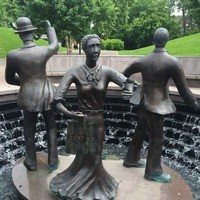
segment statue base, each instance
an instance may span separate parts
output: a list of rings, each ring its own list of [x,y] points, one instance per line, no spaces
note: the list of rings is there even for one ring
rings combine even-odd
[[[131,200],[135,199],[146,200],[158,200],[162,199],[169,200],[181,200],[183,199],[192,200],[193,196],[190,188],[188,185],[180,175],[166,166],[162,165],[165,172],[169,173],[171,175],[172,183],[160,183],[144,180],[144,168],[126,168],[122,166],[123,160],[103,160],[103,165],[110,175],[111,175],[119,182],[118,191],[116,196],[114,200]],[[38,163],[37,167],[37,171],[28,171],[23,164],[24,158],[19,159],[15,164],[12,171],[12,175],[13,183],[23,199],[30,200],[36,200],[40,199],[47,200],[55,200],[57,199],[51,192],[49,188],[49,183],[51,179],[59,173],[63,171],[70,165],[74,158],[74,156],[59,156],[60,162],[58,169],[52,172],[48,171],[47,157],[46,153],[41,152],[37,154],[37,159]]]

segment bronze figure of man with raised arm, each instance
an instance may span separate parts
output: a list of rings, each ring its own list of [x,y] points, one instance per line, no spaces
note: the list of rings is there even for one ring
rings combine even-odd
[[[46,125],[48,142],[48,164],[51,169],[56,168],[58,164],[57,143],[57,136],[56,129],[55,118],[54,114],[50,108],[50,103],[53,98],[55,89],[47,77],[46,72],[46,63],[53,55],[57,53],[58,49],[58,43],[56,34],[54,29],[51,25],[49,21],[46,20],[47,30],[47,34],[49,42],[49,46],[38,46],[33,42],[34,36],[34,32],[37,28],[33,27],[32,23],[30,19],[26,17],[19,17],[16,22],[16,29],[15,33],[19,34],[19,36],[23,43],[22,47],[18,49],[9,52],[7,56],[7,61],[6,65],[5,78],[7,83],[20,86],[18,98],[18,107],[23,110],[24,114],[24,127],[25,147],[26,153],[25,157],[24,164],[28,170],[33,171],[37,169],[37,163],[35,141],[34,135],[35,136],[37,118],[39,111],[43,114]]]

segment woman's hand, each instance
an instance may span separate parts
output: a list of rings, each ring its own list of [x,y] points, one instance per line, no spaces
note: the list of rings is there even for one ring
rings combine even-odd
[[[55,107],[56,107],[57,110],[70,118],[75,119],[82,119],[87,116],[85,115],[81,112],[72,112],[67,109],[63,104],[59,102],[60,103],[57,103]]]
[[[85,115],[81,112],[71,112],[71,118],[76,119],[82,119],[87,116]]]

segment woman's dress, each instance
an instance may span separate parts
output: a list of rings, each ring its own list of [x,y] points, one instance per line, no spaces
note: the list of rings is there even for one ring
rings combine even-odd
[[[107,200],[114,199],[117,192],[118,184],[115,180],[104,168],[102,162],[102,151],[104,136],[104,132],[105,128],[103,115],[104,101],[109,81],[111,81],[122,87],[126,81],[126,77],[114,70],[106,66],[98,65],[94,68],[90,69],[85,65],[81,65],[71,69],[71,70],[66,73],[57,89],[55,96],[55,102],[62,102],[68,89],[72,83],[76,84],[79,108],[81,112],[87,116],[83,119],[75,120],[69,124],[68,131],[73,132],[76,146],[76,156],[72,163],[66,170],[59,174],[51,180],[50,185],[51,191],[62,199],[72,199],[95,200],[93,199]]]

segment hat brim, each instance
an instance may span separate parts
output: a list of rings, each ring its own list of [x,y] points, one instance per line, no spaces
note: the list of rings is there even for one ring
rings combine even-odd
[[[28,29],[20,30],[15,31],[15,34],[20,33],[26,32],[30,32],[38,29],[36,28],[32,28]]]

